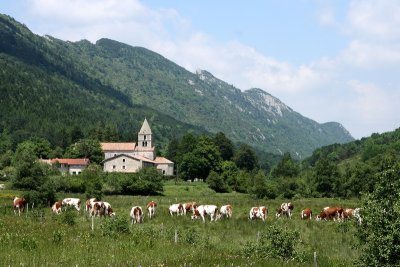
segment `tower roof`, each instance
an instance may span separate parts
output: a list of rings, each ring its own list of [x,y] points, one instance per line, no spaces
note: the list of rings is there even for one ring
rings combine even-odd
[[[145,118],[142,126],[139,132],[139,134],[152,134],[151,130],[146,118]]]

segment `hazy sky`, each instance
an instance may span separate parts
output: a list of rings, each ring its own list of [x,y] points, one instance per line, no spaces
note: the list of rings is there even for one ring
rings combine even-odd
[[[147,47],[193,72],[197,69],[207,70],[215,76],[244,90],[254,87],[261,88],[279,99],[299,113],[321,123],[331,121],[340,122],[356,138],[366,137],[376,132],[392,131],[400,126],[400,32],[400,0],[361,0],[357,1],[325,0],[292,0],[218,1],[146,0],[13,0],[0,2],[0,12],[11,16],[28,26],[33,32],[42,35],[48,34],[63,40],[75,41],[85,39],[93,42],[104,37],[137,46]]]

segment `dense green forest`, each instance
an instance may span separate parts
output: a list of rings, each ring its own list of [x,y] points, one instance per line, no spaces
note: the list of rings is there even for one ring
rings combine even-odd
[[[289,151],[298,159],[311,154],[314,149],[326,144],[347,142],[353,140],[350,134],[336,122],[319,124],[293,111],[278,99],[259,89],[252,89],[244,92],[204,71],[192,73],[156,53],[141,47],[134,47],[108,39],[102,39],[93,44],[85,40],[77,42],[67,42],[48,36],[39,36],[34,34],[24,25],[5,15],[0,15],[0,98],[0,131],[7,129],[15,144],[34,136],[45,138],[54,145],[64,148],[72,139],[67,136],[80,130],[84,136],[89,138],[101,131],[106,131],[105,142],[111,134],[115,140],[132,140],[136,129],[145,116],[153,126],[158,146],[163,150],[171,138],[180,138],[187,132],[198,133],[211,133],[224,132],[235,144],[246,143],[254,147],[259,155],[267,153],[280,155],[283,151]]]

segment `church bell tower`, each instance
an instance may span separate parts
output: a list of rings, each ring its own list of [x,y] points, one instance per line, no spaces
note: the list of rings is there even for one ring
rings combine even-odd
[[[146,118],[145,118],[142,126],[138,134],[138,146],[141,147],[145,147],[152,148],[152,133],[149,125]]]

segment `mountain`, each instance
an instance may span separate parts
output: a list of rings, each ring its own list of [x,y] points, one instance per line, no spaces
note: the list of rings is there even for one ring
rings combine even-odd
[[[349,142],[353,139],[347,130],[338,123],[328,123],[320,124],[299,114],[271,95],[260,89],[251,89],[243,92],[237,88],[215,77],[209,72],[202,70],[192,73],[160,55],[145,48],[132,46],[108,39],[99,39],[95,45],[85,40],[77,42],[67,42],[48,36],[41,37],[32,33],[25,27],[9,17],[0,15],[0,52],[2,65],[10,65],[10,61],[22,66],[14,66],[13,73],[20,68],[24,71],[16,76],[31,75],[34,81],[39,80],[36,89],[40,95],[40,83],[50,87],[45,94],[56,93],[63,94],[72,88],[77,88],[78,95],[87,100],[76,100],[70,93],[71,105],[76,101],[83,103],[90,102],[90,108],[110,112],[108,118],[120,128],[128,121],[126,114],[130,112],[149,109],[158,116],[163,116],[177,124],[185,125],[186,129],[192,128],[213,133],[221,131],[236,143],[247,143],[253,145],[256,149],[278,154],[288,151],[300,158],[310,155],[314,149],[328,144]],[[22,83],[24,77],[20,77],[12,83]],[[8,115],[2,115],[1,121],[7,120]],[[74,114],[69,114],[68,119],[74,118]],[[67,107],[63,106],[57,109],[61,111]],[[68,103],[66,95],[63,102]],[[89,101],[92,96],[95,101]],[[164,129],[167,125],[160,127]]]

